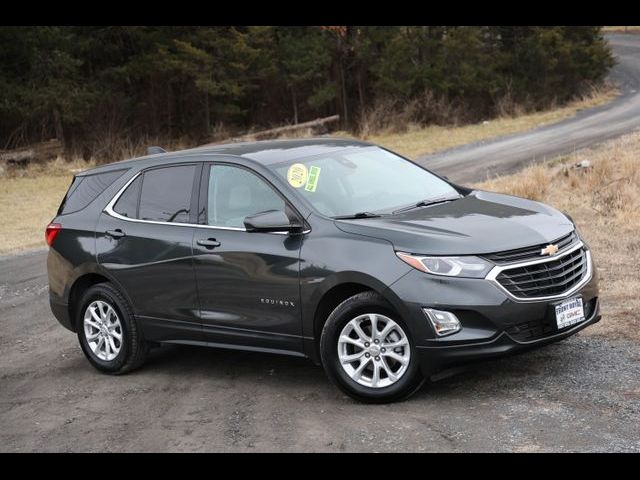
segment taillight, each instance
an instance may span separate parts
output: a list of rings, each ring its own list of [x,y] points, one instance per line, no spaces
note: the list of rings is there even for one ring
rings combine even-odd
[[[60,224],[56,223],[50,223],[46,228],[45,235],[46,243],[50,246],[51,246],[58,233],[61,231],[62,227]]]

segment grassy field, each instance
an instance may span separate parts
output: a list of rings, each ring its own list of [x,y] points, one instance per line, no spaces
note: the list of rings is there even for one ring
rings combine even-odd
[[[7,171],[0,175],[0,212],[5,226],[0,232],[0,255],[44,246],[44,228],[53,217],[72,179],[74,172],[93,166],[80,160],[68,162],[59,159],[43,167],[39,166]],[[472,142],[512,133],[523,131],[570,117],[585,108],[605,103],[616,95],[612,87],[595,91],[582,99],[571,103],[561,108],[513,117],[498,118],[485,123],[458,127],[443,127],[411,128],[403,133],[386,132],[367,137],[368,140],[378,143],[410,157],[433,152]]]
[[[581,150],[572,155],[546,163],[529,167],[514,175],[501,177],[475,185],[479,188],[507,193],[545,202],[570,214],[593,251],[594,259],[599,270],[602,307],[606,319],[585,332],[604,335],[640,339],[640,276],[638,272],[640,258],[640,133],[634,133],[606,143],[594,148]],[[570,167],[586,158],[593,166],[583,171]],[[615,318],[614,322],[606,321],[610,318]]]

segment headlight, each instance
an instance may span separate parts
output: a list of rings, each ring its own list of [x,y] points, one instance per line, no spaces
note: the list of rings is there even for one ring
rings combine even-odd
[[[451,276],[473,278],[484,278],[494,265],[487,261],[475,256],[462,256],[452,257],[415,255],[403,252],[396,252],[397,256],[406,263],[415,268],[426,273],[444,276]]]

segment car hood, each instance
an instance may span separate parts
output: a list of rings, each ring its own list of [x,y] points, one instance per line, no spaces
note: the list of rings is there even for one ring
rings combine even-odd
[[[337,220],[336,224],[342,231],[383,239],[391,242],[396,250],[422,254],[447,255],[486,254],[551,242],[571,232],[574,227],[571,221],[559,211],[541,203],[507,195],[474,190],[471,194],[457,200],[392,215],[366,219]]]

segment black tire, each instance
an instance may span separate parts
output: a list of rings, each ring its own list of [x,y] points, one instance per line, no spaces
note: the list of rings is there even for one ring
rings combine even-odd
[[[100,283],[89,288],[82,297],[76,309],[76,329],[80,345],[89,362],[99,371],[116,375],[128,372],[142,365],[146,358],[149,348],[143,337],[129,304],[122,294],[111,283]],[[86,338],[83,321],[85,312],[90,304],[97,300],[103,301],[108,304],[114,309],[120,320],[122,328],[122,341],[120,350],[114,358],[108,361],[98,358],[91,348]]]
[[[357,294],[347,299],[337,306],[329,316],[323,328],[320,341],[320,351],[322,364],[330,380],[346,394],[359,401],[369,403],[387,403],[406,399],[420,388],[425,381],[420,371],[413,341],[406,325],[392,309],[386,300],[377,293],[369,291]],[[400,326],[409,340],[410,356],[409,366],[401,378],[391,385],[381,388],[368,387],[360,384],[353,380],[341,366],[338,354],[338,339],[342,330],[348,322],[358,316],[368,313],[375,313],[387,316]]]

